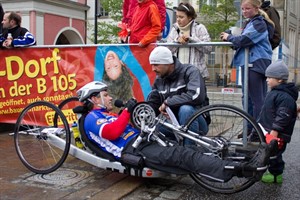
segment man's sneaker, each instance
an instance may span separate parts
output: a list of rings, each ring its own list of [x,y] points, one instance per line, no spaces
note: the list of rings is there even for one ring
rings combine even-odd
[[[276,183],[280,184],[284,181],[283,180],[282,174],[278,175],[274,175],[269,172],[267,172],[262,176],[261,181],[265,183]]]

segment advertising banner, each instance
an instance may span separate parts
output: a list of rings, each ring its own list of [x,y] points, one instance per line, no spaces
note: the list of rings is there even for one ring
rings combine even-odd
[[[76,95],[77,90],[87,83],[96,80],[103,81],[108,85],[109,91],[114,99],[121,99],[125,101],[134,96],[139,101],[144,101],[151,90],[151,86],[155,78],[155,73],[152,72],[149,62],[149,55],[154,46],[149,46],[145,48],[141,48],[136,46],[120,45],[100,45],[98,46],[79,46],[61,47],[57,46],[49,47],[20,48],[18,49],[0,50],[0,123],[15,123],[18,116],[24,107],[33,102],[42,100],[58,105],[64,100]]]

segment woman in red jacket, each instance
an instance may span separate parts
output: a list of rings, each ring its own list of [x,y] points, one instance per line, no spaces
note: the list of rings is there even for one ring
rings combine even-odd
[[[160,16],[158,8],[156,4],[155,4],[153,0],[138,0],[138,6],[135,8],[129,29],[130,29],[130,34],[129,43],[138,43],[140,47],[144,47],[151,43],[156,43],[157,39],[161,33],[162,28]]]

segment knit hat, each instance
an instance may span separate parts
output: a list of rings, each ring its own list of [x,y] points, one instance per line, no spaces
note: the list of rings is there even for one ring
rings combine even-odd
[[[283,61],[284,60],[278,60],[269,65],[267,69],[266,68],[265,76],[267,77],[279,79],[284,80],[288,80],[289,74],[289,73],[288,69],[286,65]]]
[[[161,46],[159,46],[155,48],[154,49],[151,53],[149,57],[149,61],[151,65],[154,64],[170,64],[174,63],[172,53],[167,47]]]

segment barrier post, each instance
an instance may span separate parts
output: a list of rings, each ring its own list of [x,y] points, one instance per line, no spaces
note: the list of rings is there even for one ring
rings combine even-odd
[[[243,107],[245,112],[248,113],[248,73],[249,65],[248,67],[249,50],[247,47],[245,50],[245,57],[244,74],[244,80],[242,88],[243,86],[244,88],[243,97],[244,97],[243,101],[244,103],[244,107]],[[247,127],[248,125],[246,120],[244,120],[243,126],[244,124],[243,131],[243,144],[246,145],[247,143],[247,139],[248,127]]]

